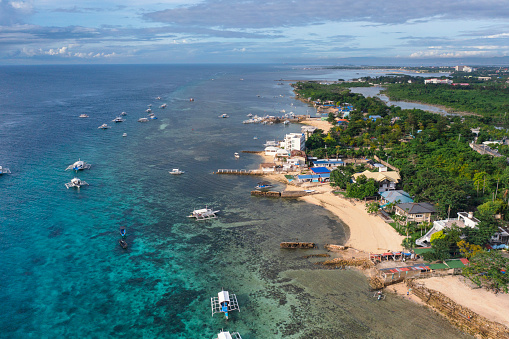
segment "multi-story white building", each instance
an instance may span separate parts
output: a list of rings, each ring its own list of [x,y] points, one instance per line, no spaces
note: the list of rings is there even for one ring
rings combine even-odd
[[[472,68],[468,66],[456,66],[454,67],[456,71],[467,72],[472,72]]]
[[[305,134],[303,133],[288,133],[290,134],[286,134],[284,139],[281,145],[285,148],[284,149],[290,152],[293,150],[304,150],[305,148]]]
[[[425,79],[424,82],[426,84],[449,84],[449,85],[453,83],[453,81],[449,79],[441,79],[434,78],[430,79]]]

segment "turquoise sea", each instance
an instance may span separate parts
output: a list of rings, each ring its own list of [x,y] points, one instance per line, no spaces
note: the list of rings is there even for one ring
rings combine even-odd
[[[276,114],[281,110],[312,114],[313,110],[293,98],[289,84],[278,85],[280,79],[350,79],[370,72],[309,69],[284,65],[212,65],[18,66],[0,67],[0,165],[10,168],[13,174],[0,176],[0,338],[213,338],[222,329],[239,332],[243,338],[468,338],[435,313],[393,295],[380,304],[371,297],[365,277],[355,271],[321,270],[306,255],[324,251],[280,251],[279,242],[297,239],[316,242],[323,248],[324,243],[345,243],[349,232],[336,217],[320,207],[293,200],[256,198],[249,195],[260,178],[245,176],[218,176],[211,173],[220,168],[255,169],[262,160],[256,155],[242,153],[237,161],[232,154],[245,150],[262,150],[264,141],[282,138],[286,133],[300,131],[300,126],[242,124],[248,114]],[[233,312],[228,322],[219,314],[211,316],[210,299],[223,288],[237,295],[241,312]],[[199,222],[186,218],[192,210],[206,206],[221,210],[218,220]],[[80,159],[92,164],[91,169],[75,173],[64,168]],[[78,190],[64,187],[75,175],[91,184]],[[129,247],[126,251],[118,245],[120,226],[126,226]],[[143,123],[137,122],[150,104],[158,119]],[[111,121],[123,111],[128,112],[125,123]],[[187,173],[173,177],[168,171],[178,167]],[[112,129],[96,128],[106,122]],[[79,119],[80,114],[89,114],[89,118]],[[225,112],[229,119],[217,118]]]

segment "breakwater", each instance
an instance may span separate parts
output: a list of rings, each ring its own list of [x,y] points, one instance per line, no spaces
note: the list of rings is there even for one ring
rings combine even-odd
[[[215,174],[221,174],[240,175],[262,175],[264,174],[263,171],[259,170],[255,170],[237,169],[219,169],[215,172],[212,173]]]

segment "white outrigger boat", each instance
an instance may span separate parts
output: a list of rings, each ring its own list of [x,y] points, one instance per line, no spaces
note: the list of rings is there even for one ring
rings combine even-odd
[[[116,122],[116,123],[120,122],[124,122],[126,120],[119,116],[117,117],[116,118],[112,120],[112,122]]]
[[[150,120],[147,118],[142,118],[138,119],[138,122],[147,122]]]
[[[109,126],[105,123],[103,124],[102,125],[97,128],[99,129],[108,129],[111,127]]]
[[[228,116],[225,112],[225,114],[220,115],[217,117],[222,118],[229,118],[229,114]]]
[[[161,105],[160,108],[163,109],[167,107],[167,104],[165,103]]]
[[[121,111],[121,116],[126,116],[127,114],[124,110],[122,113]]]
[[[236,159],[240,158],[240,156],[238,152],[236,152],[235,151],[234,156]]]
[[[86,185],[90,185],[88,183],[76,177],[72,179],[71,178],[71,182],[65,184],[66,188],[68,189],[72,187],[77,187],[78,189],[82,186]]]
[[[222,331],[216,336],[218,337],[213,339],[242,339],[242,338],[238,332],[234,332],[230,333],[229,331]]]
[[[90,169],[91,165],[79,159],[79,160],[74,163],[73,164],[68,166],[65,170],[73,169],[73,170],[77,171],[79,170]]]
[[[82,114],[78,117],[81,118],[87,118],[90,117],[86,114]]]
[[[0,175],[5,174],[10,174],[11,172],[9,168],[7,168],[0,166]]]
[[[212,219],[217,218],[217,217],[216,213],[220,212],[219,210],[215,211],[206,207],[207,208],[202,209],[198,209],[193,211],[191,215],[187,216],[191,218],[196,218],[197,220],[201,220]]]
[[[231,294],[227,291],[221,290],[223,291],[219,292],[217,297],[212,297],[211,300],[212,317],[216,313],[225,313],[226,320],[228,319],[230,311],[238,310],[240,313],[240,309],[238,304],[237,299],[235,294]]]
[[[173,170],[168,172],[171,174],[174,175],[179,175],[185,173],[185,172],[177,168],[173,168],[175,169],[171,169]]]

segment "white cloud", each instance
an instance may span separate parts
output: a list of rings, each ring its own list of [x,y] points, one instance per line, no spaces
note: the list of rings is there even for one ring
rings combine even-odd
[[[484,56],[488,55],[488,51],[447,51],[433,50],[428,51],[421,51],[413,53],[409,56],[412,58],[425,58],[429,57],[442,58],[448,58],[469,57],[473,57]]]
[[[246,52],[246,48],[239,48],[241,49],[237,48],[234,48],[233,51],[236,52]]]

